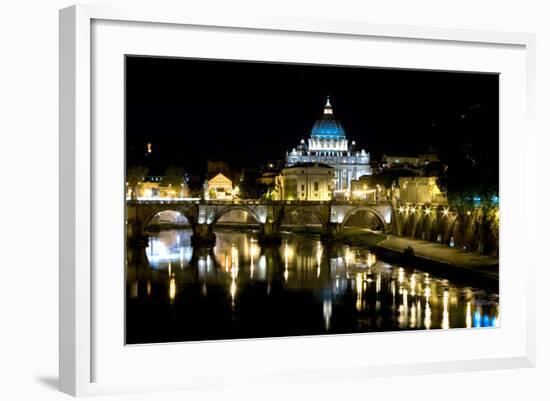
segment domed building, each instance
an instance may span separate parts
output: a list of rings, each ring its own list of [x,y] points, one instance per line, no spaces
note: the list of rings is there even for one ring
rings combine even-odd
[[[287,153],[286,158],[286,163],[289,167],[299,163],[321,163],[334,168],[334,198],[349,198],[351,187],[351,181],[365,175],[371,175],[370,156],[365,150],[357,151],[355,141],[349,143],[342,124],[334,118],[333,108],[328,97],[322,116],[316,121],[311,130],[310,137],[306,143],[303,139],[298,147]]]

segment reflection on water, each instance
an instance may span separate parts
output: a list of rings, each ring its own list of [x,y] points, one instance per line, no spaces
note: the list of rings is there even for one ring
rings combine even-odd
[[[410,329],[436,329],[490,327],[499,325],[498,295],[438,278],[420,270],[389,264],[377,259],[376,255],[365,250],[346,246],[327,246],[315,238],[288,234],[280,247],[260,247],[253,232],[218,231],[216,246],[212,249],[193,249],[190,244],[191,231],[185,230],[171,230],[153,234],[146,252],[128,249],[127,266],[127,343],[135,343],[336,333],[345,333]]]

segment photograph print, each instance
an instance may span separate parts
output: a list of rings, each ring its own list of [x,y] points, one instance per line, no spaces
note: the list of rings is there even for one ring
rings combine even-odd
[[[175,342],[385,332],[467,329],[485,330],[499,327],[499,74],[397,69],[350,66],[137,56],[125,58],[125,180],[124,185],[126,222],[125,277],[125,341],[127,345]]]

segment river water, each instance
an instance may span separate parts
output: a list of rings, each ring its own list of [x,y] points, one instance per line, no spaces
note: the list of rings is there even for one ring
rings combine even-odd
[[[126,273],[126,342],[132,344],[202,340],[386,331],[493,327],[499,325],[499,307],[497,294],[447,280],[420,270],[386,263],[367,250],[341,245],[325,246],[318,238],[284,233],[282,245],[277,247],[260,247],[253,231],[216,231],[217,241],[214,249],[193,249],[190,244],[191,230],[168,230],[152,234],[146,252],[128,249]]]

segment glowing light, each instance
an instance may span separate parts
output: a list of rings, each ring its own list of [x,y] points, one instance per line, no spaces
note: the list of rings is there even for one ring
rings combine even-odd
[[[400,267],[398,270],[398,281],[401,285],[403,283],[404,279],[404,269]]]
[[[232,268],[238,268],[238,249],[234,246],[236,245],[232,244],[231,249],[231,262]]]
[[[329,331],[330,326],[330,322],[332,314],[332,304],[331,300],[324,300],[323,303],[323,314],[325,326],[325,330]]]
[[[176,294],[176,287],[175,278],[172,277],[170,280],[169,285],[169,296],[171,303],[174,301]]]
[[[399,213],[402,214],[404,213],[405,209],[403,206],[400,206],[399,209]]]
[[[349,249],[351,248],[347,247],[346,246],[345,253],[345,261],[346,267],[353,263],[355,254]]]
[[[410,327],[412,328],[416,327],[416,306],[414,303],[411,305],[410,312]]]
[[[236,305],[235,304],[235,300],[237,289],[236,281],[233,279],[230,286],[230,291],[232,306]]]
[[[442,324],[441,322],[442,329],[448,329],[450,328],[449,319],[449,312],[448,308],[449,300],[449,295],[448,290],[445,290],[443,296],[443,313]]]
[[[426,301],[424,315],[425,313],[424,324],[425,328],[428,330],[430,329],[431,325],[431,310],[430,306],[429,301]]]
[[[467,302],[466,311],[466,328],[471,328],[472,326],[471,306],[471,302]]]
[[[258,273],[259,279],[264,280],[266,277],[267,270],[266,257],[265,255],[261,255],[259,259],[258,266]]]
[[[367,256],[367,265],[369,268],[374,264],[376,263],[376,256],[373,254],[369,252]]]
[[[447,216],[449,213],[449,208],[444,208],[443,213],[444,216]]]
[[[424,295],[427,301],[429,299],[431,294],[431,290],[429,286],[430,285],[426,285],[424,293]]]
[[[474,327],[478,328],[481,327],[481,314],[480,307],[478,307],[475,312],[474,314],[473,321]]]
[[[289,269],[288,268],[288,262],[290,255],[290,251],[288,246],[288,242],[285,242],[284,254],[285,264],[285,270]]]
[[[415,274],[413,273],[411,276],[410,281],[411,296],[415,296],[416,278]]]
[[[429,215],[431,211],[430,207],[426,207],[424,211],[425,215]]]

